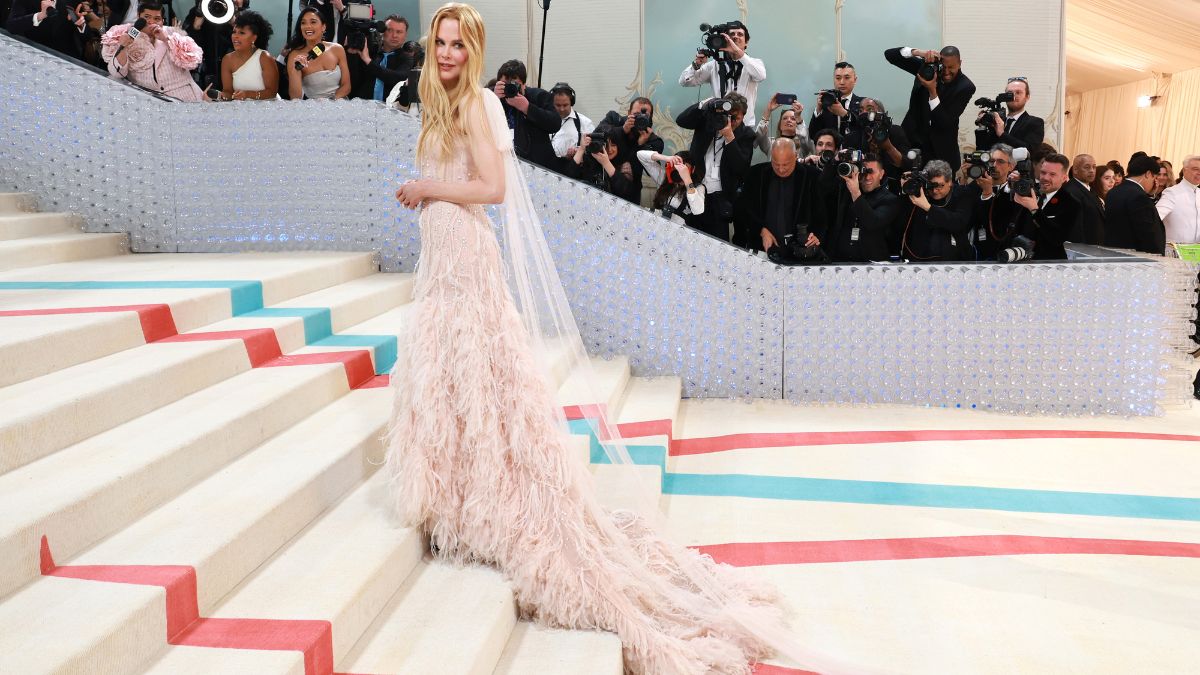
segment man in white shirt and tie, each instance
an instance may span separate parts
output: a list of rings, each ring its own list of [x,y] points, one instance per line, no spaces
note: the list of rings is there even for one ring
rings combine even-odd
[[[833,89],[838,95],[834,101],[824,91],[818,98],[809,126],[811,134],[826,129],[832,129],[838,132],[843,139],[847,138],[852,118],[859,114],[863,98],[853,93],[858,79],[853,65],[845,61],[835,64]],[[826,101],[831,105],[826,108]]]
[[[1165,226],[1167,242],[1190,244],[1200,243],[1200,155],[1192,155],[1185,159],[1182,168],[1180,182],[1165,189],[1156,205],[1159,214]]]
[[[561,158],[573,154],[583,136],[595,130],[595,124],[588,118],[573,109],[576,99],[576,94],[572,87],[566,82],[559,82],[549,91],[553,96],[554,106],[562,121],[562,125],[558,132],[552,136],[551,142],[556,155]]]
[[[992,147],[995,143],[1003,143],[1015,148],[1023,147],[1034,151],[1044,140],[1044,132],[1045,124],[1043,119],[1027,113],[1025,109],[1030,97],[1030,88],[1027,79],[1022,76],[1009,78],[1005,91],[1012,94],[1013,100],[1006,103],[1007,114],[1003,116],[997,113],[981,112],[977,120],[976,137],[977,147],[982,148]]]
[[[752,129],[756,126],[757,95],[759,84],[766,79],[766,69],[762,60],[749,56],[746,52],[750,38],[748,28],[740,21],[728,22],[729,32],[723,34],[726,40],[726,46],[719,49],[722,58],[714,61],[698,51],[692,63],[683,70],[678,82],[681,87],[697,87],[709,82],[712,87],[714,97],[722,97],[729,93],[735,92],[746,98],[748,108],[744,121],[745,126]]]

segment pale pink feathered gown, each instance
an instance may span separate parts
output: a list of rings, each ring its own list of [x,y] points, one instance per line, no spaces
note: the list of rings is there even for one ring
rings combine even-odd
[[[438,557],[460,564],[482,563],[497,566],[513,584],[522,615],[552,626],[613,631],[622,639],[627,673],[656,675],[745,674],[753,661],[770,651],[731,618],[734,614],[775,625],[780,620],[773,589],[753,583],[743,572],[667,543],[631,512],[608,512],[598,506],[583,458],[568,450],[553,413],[554,399],[537,363],[506,284],[497,240],[483,207],[437,202],[428,204],[419,218],[423,249],[415,280],[415,307],[393,377],[396,401],[388,443],[389,463],[398,509],[407,523],[425,528]],[[447,167],[425,167],[425,175],[465,182],[472,169],[464,146]],[[701,581],[684,574],[666,553],[688,556],[689,566],[704,570]],[[696,586],[714,583],[731,602],[717,607]]]

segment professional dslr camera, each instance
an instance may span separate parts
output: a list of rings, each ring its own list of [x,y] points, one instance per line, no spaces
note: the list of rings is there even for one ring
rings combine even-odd
[[[768,259],[777,264],[784,265],[805,265],[824,264],[830,262],[828,255],[818,246],[805,246],[808,236],[807,226],[799,225],[797,233],[784,234],[783,241],[767,251]]]
[[[1013,246],[1001,250],[997,255],[997,262],[1010,263],[1032,258],[1033,254],[1034,242],[1028,238],[1022,235],[1017,235],[1012,240]]]
[[[1011,182],[1011,190],[1018,195],[1026,197],[1033,196],[1040,196],[1040,184],[1034,175],[1033,164],[1027,148],[1014,148],[1013,157],[1015,161],[1015,170],[1019,175],[1017,179]]]
[[[607,149],[607,140],[608,134],[611,128],[605,125],[600,125],[594,131],[585,134],[589,141],[585,148],[585,153],[589,155],[595,154],[603,152]]]
[[[723,98],[714,98],[705,103],[702,108],[703,115],[708,129],[713,132],[718,132],[730,123],[730,115],[733,106],[730,100]]]
[[[923,63],[917,74],[923,79],[928,81],[933,80],[941,76],[944,66],[940,59],[931,62]]]
[[[736,28],[741,28],[733,23],[725,23],[714,25],[701,23],[699,28],[704,34],[702,38],[702,47],[697,50],[698,53],[717,59],[725,58],[726,53],[720,50],[728,45],[723,35]]]
[[[1004,116],[1002,105],[1014,101],[1014,92],[1005,91],[1000,94],[994,99],[989,99],[985,97],[980,97],[974,101],[974,105],[978,106],[981,110],[979,117],[977,118],[976,127],[978,130],[985,131],[991,130],[992,126],[984,122],[993,114]]]
[[[978,151],[970,153],[964,153],[962,157],[965,164],[967,164],[967,174],[972,180],[976,180],[991,172],[992,166],[990,153],[986,151]]]
[[[838,162],[836,169],[838,175],[842,177],[848,177],[861,172],[863,167],[864,155],[862,151],[855,149],[843,149],[838,151],[835,158]]]
[[[814,95],[818,96],[820,105],[823,109],[827,110],[841,99],[840,92],[835,89],[825,89],[814,93]]]
[[[910,196],[919,196],[924,192],[928,195],[931,191],[932,187],[927,173],[923,171],[913,171],[905,174],[905,180],[902,184],[901,191],[903,195]]]
[[[346,17],[340,22],[345,28],[345,45],[355,48],[367,49],[376,45],[378,38],[379,26],[374,20],[375,11],[371,0],[346,0]]]
[[[872,140],[877,144],[885,142],[889,136],[892,124],[892,120],[886,113],[876,112],[870,112],[868,113],[860,114],[860,122],[867,135],[867,140]]]
[[[651,128],[651,119],[649,115],[644,113],[638,113],[634,115],[634,129],[640,132]]]

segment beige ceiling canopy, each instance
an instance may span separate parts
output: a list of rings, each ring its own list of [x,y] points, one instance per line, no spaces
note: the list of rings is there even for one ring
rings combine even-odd
[[[1200,67],[1200,0],[1158,0],[1148,3],[1108,0],[1066,0],[1066,17],[1067,88],[1069,93],[1078,93],[1149,78],[1156,74],[1176,72]]]

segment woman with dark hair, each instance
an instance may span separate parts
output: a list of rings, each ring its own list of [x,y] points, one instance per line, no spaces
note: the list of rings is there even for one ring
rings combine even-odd
[[[273,32],[271,25],[262,15],[254,11],[247,10],[238,14],[233,22],[232,42],[233,50],[221,59],[222,100],[271,100],[277,98],[279,73],[274,60],[265,49]]]
[[[615,127],[602,123],[598,128],[584,136],[572,157],[563,162],[563,174],[587,183],[636,205],[640,203],[640,181],[635,181],[632,163],[625,147],[626,137],[621,127]],[[593,140],[604,145],[595,154],[587,151]]]
[[[696,166],[690,151],[684,150],[670,157],[650,150],[637,151],[637,158],[648,174],[659,186],[653,198],[651,210],[676,223],[692,226],[697,216],[703,214],[706,192],[703,185],[704,165]]]
[[[814,146],[808,135],[808,128],[802,118],[804,107],[799,101],[794,102],[782,112],[776,126],[775,135],[769,135],[769,129],[770,119],[775,109],[780,107],[775,94],[770,99],[766,109],[755,128],[756,136],[754,145],[765,153],[769,155],[771,145],[776,138],[781,137],[791,138],[796,147],[798,157],[806,157],[812,153]]]
[[[1090,186],[1092,193],[1096,195],[1103,206],[1106,196],[1116,183],[1116,173],[1110,163],[1109,165],[1104,165],[1099,168],[1093,181]]]
[[[281,56],[282,61],[286,66],[289,98],[293,100],[308,99],[345,99],[351,90],[349,69],[345,51],[340,44],[324,41],[326,27],[321,12],[309,5],[300,12],[295,33],[287,44]],[[302,77],[295,77],[297,70]]]
[[[1125,170],[1118,160],[1112,160],[1107,163],[1107,165],[1114,173],[1113,186],[1121,183],[1125,177]]]

